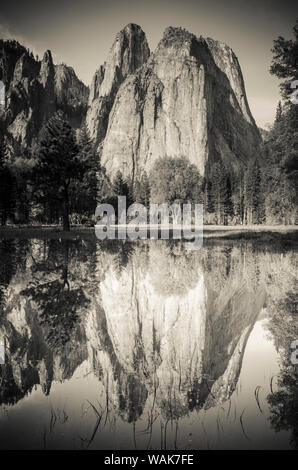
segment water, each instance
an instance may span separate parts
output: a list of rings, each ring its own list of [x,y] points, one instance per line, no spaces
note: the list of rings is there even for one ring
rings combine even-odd
[[[298,447],[298,368],[291,363],[291,343],[298,338],[297,305],[296,248],[290,246],[237,241],[233,243],[206,241],[201,250],[186,252],[182,243],[152,240],[139,242],[97,242],[94,236],[75,240],[0,240],[0,337],[5,345],[5,364],[0,366],[0,449],[11,449],[285,449]]]

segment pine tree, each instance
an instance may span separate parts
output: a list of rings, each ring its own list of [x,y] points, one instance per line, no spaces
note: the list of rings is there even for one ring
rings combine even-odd
[[[210,191],[209,198],[211,202],[211,206],[214,210],[215,217],[215,221],[216,225],[221,223],[220,218],[220,188],[221,170],[220,166],[218,162],[215,162],[210,170]]]
[[[227,225],[230,217],[233,215],[232,190],[231,182],[231,178],[222,164],[217,161],[212,167],[210,176],[211,182],[210,193],[209,198],[211,203],[211,207],[214,206],[215,216],[215,220],[217,224]]]
[[[271,73],[282,80],[281,85],[281,93],[285,101],[281,115],[279,112],[274,126],[270,133],[268,141],[264,145],[264,151],[265,163],[264,174],[266,205],[266,213],[269,219],[275,222],[290,223],[297,223],[297,215],[298,191],[297,187],[298,169],[297,147],[298,149],[298,106],[292,100],[293,97],[297,99],[297,86],[294,90],[291,85],[294,80],[297,80],[298,72],[298,18],[293,29],[294,39],[287,40],[280,36],[274,41],[273,51],[273,58],[270,70]]]
[[[229,219],[233,214],[232,193],[231,176],[225,171],[224,170],[222,175],[221,182],[221,202],[222,220],[224,225],[228,225]]]
[[[275,121],[275,123],[277,123],[281,121],[282,115],[282,108],[281,101],[279,101],[276,112]]]
[[[273,54],[273,58],[272,63],[270,70],[271,74],[275,75],[275,76],[284,80],[281,84],[282,97],[287,98],[293,91],[290,85],[292,81],[297,80],[298,74],[298,18],[296,24],[293,29],[294,36],[294,40],[287,40],[281,36],[280,36],[274,41],[274,45],[272,50]]]
[[[131,177],[127,177],[124,181],[123,195],[125,195],[127,199],[127,204],[128,206],[136,202],[135,199],[135,192],[134,190],[135,186],[135,182]]]
[[[252,175],[252,182],[254,190],[252,199],[253,221],[254,224],[262,224],[265,218],[264,203],[263,190],[262,183],[261,172],[258,160],[256,160],[253,166]]]
[[[6,146],[4,141],[4,137],[5,136],[1,135],[0,148],[0,215],[1,225],[5,225],[8,218],[10,217],[14,218],[14,213],[16,202],[15,194],[16,184],[15,179],[6,159]]]
[[[245,173],[244,192],[245,220],[246,224],[259,224],[264,223],[265,219],[265,213],[264,200],[262,179],[260,166],[258,160],[256,159],[250,163]]]
[[[238,185],[239,203],[239,219],[241,224],[245,223],[244,222],[244,173],[243,169],[241,169],[239,174],[239,178],[238,181],[239,181]]]
[[[115,196],[124,196],[128,197],[129,195],[129,188],[127,182],[124,181],[122,173],[120,170],[118,170],[114,178],[112,186],[112,189]]]
[[[145,207],[149,208],[150,202],[150,186],[149,179],[146,172],[145,171],[142,175],[140,183],[140,203],[144,205]]]
[[[136,179],[134,183],[133,194],[133,201],[137,203],[139,203],[141,199],[141,184],[139,179]]]
[[[96,150],[93,142],[90,137],[88,129],[85,123],[84,123],[80,131],[78,138],[78,145],[79,151],[78,158],[85,168],[84,176],[79,184],[79,192],[78,189],[78,182],[74,181],[71,186],[71,205],[72,211],[80,213],[89,217],[94,214],[97,203],[97,199],[99,196],[99,182],[101,169],[99,156]]]
[[[204,200],[206,209],[208,213],[213,213],[214,211],[214,207],[213,192],[212,183],[209,179],[206,181],[204,195],[205,196]]]
[[[79,151],[72,128],[63,118],[62,112],[58,112],[50,119],[42,131],[37,158],[37,163],[35,171],[37,185],[46,198],[59,201],[62,205],[63,229],[70,230],[69,215],[70,211],[69,200],[69,192],[70,184],[74,181],[81,181],[86,170],[86,165],[78,159]]]

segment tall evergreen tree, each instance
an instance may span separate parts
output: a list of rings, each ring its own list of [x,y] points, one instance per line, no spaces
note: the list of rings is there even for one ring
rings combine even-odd
[[[229,219],[233,214],[232,193],[231,178],[222,164],[217,161],[212,167],[210,172],[211,186],[211,193],[209,197],[212,199],[212,203],[214,206],[215,218],[215,222],[218,224],[228,225]]]
[[[140,203],[149,208],[150,202],[150,186],[149,179],[146,172],[144,172],[141,177],[140,180],[136,180],[134,186],[134,201],[138,203]]]
[[[213,213],[215,208],[214,207],[213,190],[212,185],[212,181],[209,179],[207,179],[205,183],[204,194],[204,206],[208,213]]]
[[[280,121],[282,117],[282,108],[281,101],[279,101],[276,112],[275,121],[275,123],[281,122]]]
[[[222,217],[223,223],[224,225],[228,225],[229,219],[233,214],[232,193],[232,189],[231,178],[229,174],[228,174],[225,170],[222,175],[221,184],[221,195]]]
[[[236,223],[241,224],[241,226],[244,222],[244,170],[240,169],[239,173],[234,178],[232,191],[233,211],[235,218]]]
[[[252,170],[252,178],[251,183],[253,187],[252,198],[253,222],[255,224],[261,224],[265,221],[264,200],[262,182],[260,166],[257,160],[254,163]]]
[[[245,173],[244,190],[245,221],[248,224],[259,224],[264,223],[265,219],[264,196],[263,192],[263,188],[260,165],[257,159],[254,161],[249,163],[248,167]]]
[[[73,130],[69,124],[63,118],[62,113],[58,112],[50,119],[42,131],[37,158],[35,173],[37,185],[46,198],[59,201],[62,205],[63,229],[68,231],[70,228],[69,216],[70,212],[69,195],[69,190],[71,182],[76,181],[81,181],[86,170],[86,166],[79,160],[79,151]]]
[[[129,186],[126,181],[124,181],[122,173],[120,170],[118,170],[114,178],[112,186],[112,189],[115,196],[124,196],[128,197],[129,195]]]
[[[293,91],[297,95],[297,86],[295,90],[291,87],[292,81],[297,80],[298,74],[298,19],[294,28],[294,40],[287,40],[280,36],[274,41],[272,66],[270,70],[272,74],[281,79],[281,88],[282,96],[285,100],[281,114],[278,110],[277,118],[274,125],[264,146],[264,166],[263,170],[265,187],[266,209],[267,218],[273,222],[284,223],[297,223],[297,212],[298,192],[297,188],[298,168],[298,105],[291,101]]]
[[[78,181],[73,181],[70,186],[70,192],[71,208],[72,212],[76,212],[91,217],[95,212],[99,190],[100,169],[100,160],[94,144],[90,137],[88,129],[85,123],[84,123],[79,133],[78,140],[78,146],[79,150],[78,157],[85,169],[83,177],[79,184],[79,192],[78,189]]]
[[[281,36],[280,36],[274,41],[274,45],[272,50],[273,54],[272,64],[270,69],[270,73],[281,79],[283,79],[281,86],[282,96],[287,99],[293,91],[291,87],[292,81],[297,80],[298,74],[298,18],[296,24],[293,29],[294,39],[287,40]]]
[[[6,146],[4,141],[4,137],[5,136],[1,135],[0,140],[0,217],[1,225],[5,225],[9,217],[13,218],[15,209],[16,202],[15,191],[15,179],[12,172],[7,160],[6,155]]]

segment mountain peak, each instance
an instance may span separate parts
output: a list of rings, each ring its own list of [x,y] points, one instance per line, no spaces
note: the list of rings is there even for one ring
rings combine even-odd
[[[98,69],[94,76],[90,90],[89,107],[87,115],[87,122],[91,137],[95,139],[97,143],[101,142],[105,136],[108,123],[108,117],[114,103],[114,100],[120,86],[128,75],[135,73],[149,58],[150,52],[145,33],[139,25],[129,23],[117,34],[114,42],[110,50],[105,64]]]
[[[178,42],[182,40],[189,40],[196,39],[195,35],[186,30],[185,28],[170,26],[166,28],[164,32],[162,41],[167,41]]]
[[[53,65],[53,61],[51,51],[49,50],[47,50],[44,54],[42,61],[42,62],[47,63]]]
[[[143,31],[141,26],[137,24],[133,23],[128,23],[123,29],[123,30],[136,32],[141,31]]]

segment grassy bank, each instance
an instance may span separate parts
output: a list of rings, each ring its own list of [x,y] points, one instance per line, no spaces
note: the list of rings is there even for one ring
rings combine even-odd
[[[229,240],[250,239],[266,241],[277,240],[281,240],[298,241],[298,226],[216,226],[206,225],[204,228],[204,239],[224,239]],[[5,239],[26,239],[30,238],[43,239],[76,239],[80,238],[87,239],[91,239],[95,238],[95,231],[94,227],[90,227],[78,226],[72,227],[70,232],[63,231],[61,227],[55,226],[6,226],[0,228],[0,238]]]

